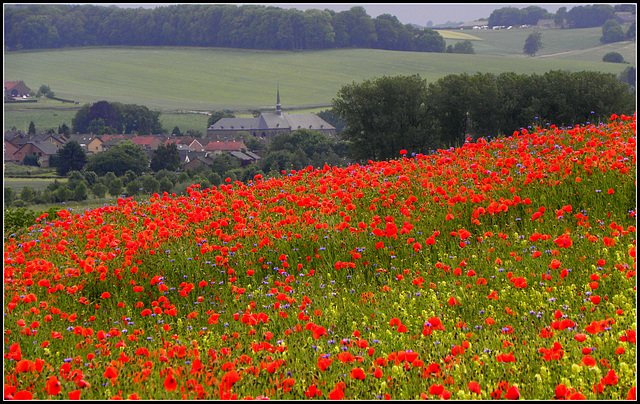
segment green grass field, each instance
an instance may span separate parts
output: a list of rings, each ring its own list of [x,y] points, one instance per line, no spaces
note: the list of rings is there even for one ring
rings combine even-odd
[[[522,56],[522,47],[526,38],[534,29],[490,31],[473,30],[471,34],[482,39],[473,41],[476,55],[384,51],[368,49],[348,49],[302,52],[260,51],[214,48],[142,47],[103,47],[13,52],[5,52],[5,80],[24,80],[34,91],[42,84],[49,85],[58,97],[78,101],[79,105],[41,99],[37,104],[5,104],[5,130],[15,127],[23,130],[33,120],[39,130],[56,129],[62,123],[69,123],[81,104],[105,100],[144,105],[163,112],[162,122],[167,131],[178,125],[182,132],[191,129],[206,130],[206,115],[182,114],[177,111],[210,111],[218,109],[230,109],[242,114],[254,109],[266,109],[274,107],[276,86],[279,85],[283,109],[321,110],[329,107],[337,92],[342,86],[374,77],[419,74],[429,82],[451,74],[484,72],[498,74],[508,71],[527,74],[559,70],[575,71],[590,70],[619,74],[627,65],[601,62],[602,54],[612,50],[621,51],[626,60],[635,63],[635,43],[626,42],[604,46],[599,43],[600,28],[575,30],[544,30],[542,38],[545,45],[539,57]],[[455,43],[456,39],[447,39],[447,43]]]

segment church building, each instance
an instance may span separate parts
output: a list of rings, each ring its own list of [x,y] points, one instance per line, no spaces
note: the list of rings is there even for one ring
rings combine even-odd
[[[312,113],[291,114],[282,112],[280,101],[279,88],[277,91],[277,98],[276,111],[272,113],[261,113],[259,117],[245,118],[222,118],[207,129],[207,138],[230,139],[236,138],[242,132],[248,133],[254,137],[269,140],[273,138],[276,134],[283,132],[290,133],[300,129],[307,129],[321,132],[330,137],[336,136],[336,128],[319,117]]]

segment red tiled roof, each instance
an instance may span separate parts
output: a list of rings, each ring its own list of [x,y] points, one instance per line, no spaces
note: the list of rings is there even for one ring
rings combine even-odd
[[[157,138],[149,136],[136,136],[138,137],[134,137],[131,141],[139,145],[148,145],[152,143],[157,140]]]
[[[246,145],[242,142],[233,141],[229,142],[212,141],[206,145],[205,150],[210,151],[220,150],[223,151],[231,151],[240,150],[244,148],[246,149]]]
[[[20,82],[18,81],[5,81],[4,83],[4,87],[10,89],[14,86],[18,84]]]

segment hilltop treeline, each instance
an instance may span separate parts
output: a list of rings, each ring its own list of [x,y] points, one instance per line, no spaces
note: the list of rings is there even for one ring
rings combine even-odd
[[[340,136],[349,143],[353,158],[360,161],[388,159],[398,155],[401,149],[428,154],[430,150],[462,145],[468,136],[474,139],[512,134],[515,130],[552,122],[564,126],[601,121],[616,112],[631,115],[635,112],[635,91],[611,74],[589,71],[570,72],[558,71],[528,75],[508,72],[497,75],[486,73],[449,75],[429,84],[418,75],[408,76],[384,77],[344,86],[333,101],[333,112],[345,121],[346,125]]]
[[[634,4],[624,4],[612,6],[607,4],[594,4],[596,5],[575,6],[567,11],[567,7],[560,7],[555,14],[549,12],[545,9],[538,6],[531,6],[521,9],[514,7],[504,7],[494,10],[488,20],[489,27],[498,26],[536,25],[540,19],[554,19],[555,23],[566,28],[585,28],[602,26],[606,21],[614,18],[616,12],[631,12],[635,13],[636,9]]]
[[[163,6],[152,9],[124,9],[113,6],[108,7],[91,5],[33,5],[5,6],[4,21],[5,50],[115,45],[138,46],[191,46],[286,50],[298,50],[355,47],[408,51],[445,51],[444,41],[438,33],[429,28],[422,30],[408,24],[404,25],[394,16],[387,13],[371,19],[363,7],[357,6],[347,11],[283,9],[271,6],[245,5],[241,6],[213,4]]]

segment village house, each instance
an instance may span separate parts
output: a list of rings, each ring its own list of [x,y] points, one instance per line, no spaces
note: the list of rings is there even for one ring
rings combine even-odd
[[[232,141],[226,142],[214,141],[210,141],[205,147],[205,151],[209,152],[214,155],[221,154],[224,152],[238,151],[242,151],[247,149],[246,145],[241,141]]]
[[[313,113],[292,114],[284,113],[281,108],[279,91],[278,89],[277,96],[276,112],[272,113],[261,113],[258,117],[250,118],[222,118],[216,122],[207,129],[207,137],[211,139],[224,140],[232,138],[238,139],[243,134],[247,133],[256,138],[261,138],[269,140],[279,133],[283,132],[290,133],[299,129],[307,129],[321,132],[328,136],[332,137],[336,135],[336,129],[331,125]]]
[[[14,157],[15,152],[18,150],[18,147],[6,139],[4,141],[3,147],[4,163],[11,162],[15,162]]]
[[[131,139],[132,142],[142,147],[146,152],[150,154],[158,148],[163,143],[161,139],[157,137],[153,136],[136,136]]]
[[[13,154],[14,161],[18,162],[22,162],[26,156],[38,156],[41,167],[49,167],[49,161],[51,156],[57,154],[58,150],[58,146],[52,143],[48,142],[35,143],[33,142],[28,142],[20,147]]]
[[[70,141],[76,141],[83,149],[87,153],[98,153],[104,151],[103,145],[104,141],[98,136],[88,135],[71,135],[68,140],[67,143]]]
[[[188,137],[183,138],[175,138],[169,139],[164,142],[165,146],[174,143],[177,145],[180,151],[180,146],[185,146],[195,151],[204,151],[204,147],[198,140]]]
[[[6,98],[15,97],[24,97],[22,96],[28,97],[31,90],[24,82],[20,81],[4,81],[4,95]]]

